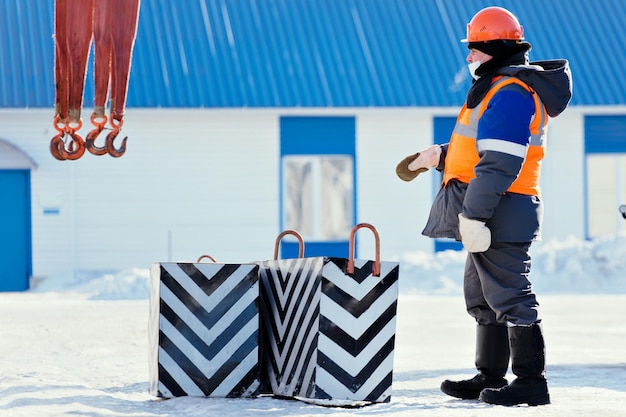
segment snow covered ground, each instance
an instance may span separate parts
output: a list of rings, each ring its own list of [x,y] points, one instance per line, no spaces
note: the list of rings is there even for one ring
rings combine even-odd
[[[626,234],[588,242],[574,240],[537,244],[533,251],[533,281],[541,305],[547,349],[547,373],[552,400],[550,406],[509,408],[453,399],[439,392],[439,383],[446,378],[462,378],[474,375],[474,324],[464,310],[461,282],[465,253],[405,254],[401,259],[401,293],[399,298],[392,402],[359,408],[324,407],[267,397],[252,399],[179,398],[162,400],[148,394],[148,267],[100,274],[78,274],[74,277],[51,277],[26,293],[0,293],[0,416],[54,417],[59,416],[186,416],[256,417],[313,416],[458,417],[483,416],[626,416],[626,280]]]

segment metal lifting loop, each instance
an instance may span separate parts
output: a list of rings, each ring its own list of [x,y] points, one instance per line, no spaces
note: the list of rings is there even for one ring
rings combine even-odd
[[[375,249],[375,260],[374,264],[372,268],[372,275],[378,277],[380,276],[380,241],[378,233],[374,226],[370,224],[366,223],[360,223],[353,227],[350,235],[349,248],[349,256],[347,270],[347,274],[354,274],[355,265],[354,264],[354,257],[355,235],[357,231],[361,228],[367,228],[371,230],[374,234],[376,248]]]
[[[218,262],[212,256],[208,255],[204,254],[206,255],[202,255],[197,259],[196,263],[200,263],[205,258],[210,260],[214,263]]]
[[[280,233],[277,238],[275,243],[274,256],[274,260],[278,260],[279,249],[279,245],[282,238],[287,235],[292,235],[296,237],[299,243],[299,253],[298,257],[301,258],[304,256],[304,241],[301,235],[296,231],[288,229]]]

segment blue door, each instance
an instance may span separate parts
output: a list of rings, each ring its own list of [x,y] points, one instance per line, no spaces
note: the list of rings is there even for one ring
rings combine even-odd
[[[434,139],[434,144],[445,144],[449,142],[451,135],[456,123],[456,117],[445,117],[434,117],[433,121]],[[434,248],[435,252],[450,250],[455,250],[459,251],[463,249],[461,242],[458,242],[453,239],[439,238],[434,240]],[[443,180],[443,174],[437,171],[432,170],[435,183],[433,186],[434,193],[433,200],[440,187],[440,185]]]
[[[327,117],[313,116],[286,116],[280,118],[280,150],[281,156],[280,175],[281,219],[280,223],[282,230],[289,229],[299,232],[305,241],[305,257],[324,256],[347,257],[350,232],[355,223],[356,215],[356,182],[355,139],[356,133],[354,117],[331,116]],[[281,243],[281,258],[293,258],[298,256],[298,241],[286,237]]]
[[[29,278],[31,274],[31,235],[30,186],[30,170],[0,170],[0,286],[0,291],[23,291],[29,289]]]

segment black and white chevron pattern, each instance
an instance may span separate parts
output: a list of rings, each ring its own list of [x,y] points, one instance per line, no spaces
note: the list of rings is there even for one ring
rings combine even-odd
[[[319,324],[319,306],[321,291],[321,274],[324,262],[324,257],[279,260],[263,262],[259,272],[261,280],[261,316],[263,331],[263,349],[262,368],[271,392],[276,395],[290,397],[311,397],[314,393],[315,363]]]
[[[395,322],[398,293],[398,263],[381,262],[381,277],[372,276],[372,261],[355,260],[355,273],[351,277],[346,272],[348,259],[332,258],[304,258],[263,262],[261,266],[261,314],[265,340],[262,368],[268,377],[272,393],[276,395],[309,399],[347,400],[357,402],[386,402],[390,400],[395,336]]]
[[[259,350],[259,301],[258,264],[179,263],[160,263],[151,266],[150,320],[149,325],[150,349],[150,393],[159,397],[196,396],[225,397],[248,397],[257,395],[260,387]]]
[[[389,402],[391,394],[394,346],[395,340],[399,264],[391,262],[380,262],[380,277],[372,276],[372,261],[355,260],[355,270],[353,276],[346,275],[347,259],[330,258],[323,268],[322,293],[320,304],[320,334],[318,342],[318,350],[316,380],[316,398],[322,398],[372,402]]]

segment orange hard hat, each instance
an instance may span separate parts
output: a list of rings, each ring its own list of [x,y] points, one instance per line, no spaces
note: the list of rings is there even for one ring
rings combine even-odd
[[[494,6],[485,8],[476,13],[467,26],[467,38],[460,41],[463,42],[484,42],[494,40],[514,40],[519,41],[524,39],[524,34],[523,29],[515,15],[503,8]]]

